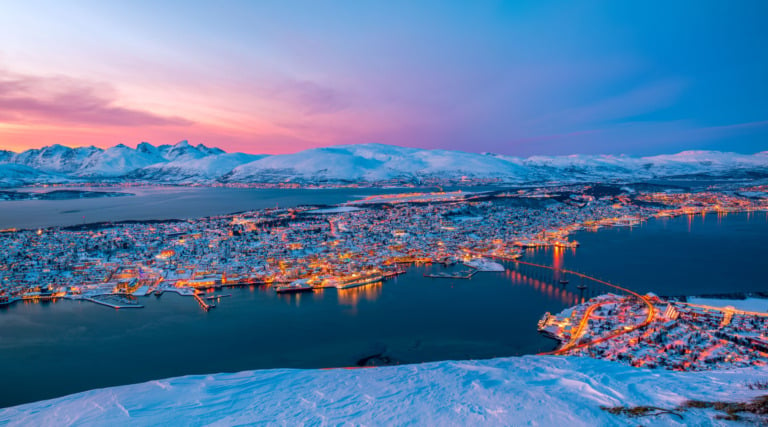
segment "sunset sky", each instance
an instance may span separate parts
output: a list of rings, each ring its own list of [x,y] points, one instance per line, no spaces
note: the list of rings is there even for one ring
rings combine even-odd
[[[374,142],[407,146],[494,152],[515,155],[591,153],[657,154],[692,149],[712,149],[750,153],[768,149],[768,1],[602,2],[293,1],[70,1],[0,0],[0,148],[16,151],[53,144],[110,146],[121,143],[133,146],[144,140],[157,145],[183,140],[249,153],[287,153],[318,146]]]

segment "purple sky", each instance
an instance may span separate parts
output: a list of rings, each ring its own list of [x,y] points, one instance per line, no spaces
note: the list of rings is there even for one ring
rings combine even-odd
[[[655,154],[697,149],[749,152],[768,150],[768,29],[768,1],[615,2],[445,2],[415,1],[359,2],[264,1],[64,2],[34,0],[5,4],[0,19],[0,148],[16,150],[53,144],[110,146],[119,143],[135,146],[140,140],[162,145],[184,139],[238,152],[281,153],[328,145],[375,142],[417,147],[499,152],[512,155],[598,153]]]

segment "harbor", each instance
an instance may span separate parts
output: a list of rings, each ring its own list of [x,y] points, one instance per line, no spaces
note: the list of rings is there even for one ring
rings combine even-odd
[[[538,333],[536,325],[545,312],[556,313],[612,290],[595,282],[585,281],[583,290],[579,277],[566,273],[569,284],[559,284],[563,270],[574,270],[644,293],[653,291],[659,295],[693,295],[762,290],[763,268],[753,260],[768,238],[768,222],[761,212],[692,218],[690,233],[688,216],[650,220],[639,227],[576,232],[573,237],[581,243],[580,248],[527,248],[519,260],[551,266],[557,270],[547,270],[495,257],[506,271],[475,274],[471,279],[432,279],[424,275],[469,270],[457,259],[455,263],[404,264],[390,279],[349,289],[323,288],[310,293],[276,294],[275,283],[229,284],[202,290],[199,296],[207,301],[218,301],[218,307],[205,312],[189,293],[166,283],[157,285],[163,296],[136,296],[143,309],[115,310],[89,301],[61,298],[54,302],[28,300],[2,309],[7,332],[0,358],[0,376],[21,386],[12,395],[0,393],[0,399],[5,405],[110,385],[132,383],[185,374],[268,368],[309,368],[351,366],[370,354],[383,354],[382,359],[413,363],[437,360],[498,357],[546,352],[555,349],[559,342]],[[138,365],[142,368],[110,370],[109,376],[82,376],[83,368]],[[688,255],[684,260],[661,257],[665,247]],[[54,373],[64,379],[53,388],[48,379]],[[637,265],[657,265],[651,272]],[[23,364],[31,369],[14,369]]]
[[[135,301],[131,301],[118,295],[99,295],[101,296],[87,297],[82,298],[82,300],[91,302],[100,305],[115,309],[122,309],[143,308],[144,306],[139,304]]]

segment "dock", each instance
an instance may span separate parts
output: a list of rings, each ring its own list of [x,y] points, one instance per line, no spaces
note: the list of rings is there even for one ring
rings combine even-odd
[[[422,275],[425,277],[431,278],[454,279],[469,279],[479,271],[474,269],[469,271],[448,273],[447,272],[431,273],[426,273]]]
[[[193,296],[195,299],[199,304],[205,311],[209,311],[212,307],[213,308],[217,306],[215,304],[206,302],[199,294],[195,293]]]
[[[88,301],[89,301],[94,303],[112,308],[116,309],[137,308],[142,308],[145,306],[138,304],[119,304],[88,297],[82,299]]]

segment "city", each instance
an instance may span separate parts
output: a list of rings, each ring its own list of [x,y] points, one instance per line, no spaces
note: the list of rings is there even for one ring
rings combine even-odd
[[[552,354],[584,356],[622,362],[635,367],[664,368],[681,371],[722,369],[726,368],[768,365],[768,310],[759,312],[739,310],[731,306],[720,307],[692,304],[682,301],[666,300],[650,294],[642,297],[607,294],[592,299],[555,315],[546,314],[539,324],[540,330],[560,340],[564,344]],[[764,299],[764,306],[768,309],[768,299]]]
[[[768,163],[768,1],[727,2],[546,2],[526,0],[491,2],[146,1],[114,2],[33,0],[4,2],[0,16],[0,380],[0,426],[316,425],[439,426],[768,425]]]
[[[33,230],[2,230],[0,244],[7,249],[0,258],[0,304],[68,299],[88,301],[117,309],[142,308],[140,296],[170,292],[191,297],[206,311],[217,306],[223,296],[212,291],[234,286],[272,286],[277,293],[320,292],[325,288],[345,289],[377,283],[405,272],[406,264],[464,264],[465,271],[430,274],[435,278],[469,278],[477,271],[504,271],[504,267],[493,259],[535,265],[518,259],[531,247],[577,248],[579,244],[568,236],[579,229],[595,230],[604,227],[631,227],[652,218],[768,210],[768,188],[762,186],[722,188],[697,192],[667,191],[637,191],[631,188],[606,185],[571,185],[526,189],[473,192],[406,193],[367,197],[337,206],[276,208],[189,220],[97,224]],[[632,291],[620,288],[627,296],[608,294],[586,301],[556,316],[546,314],[538,328],[563,343],[553,354],[585,355],[642,366],[687,370],[766,363],[766,314],[698,307],[653,296],[631,295]],[[595,280],[581,273],[541,265],[557,272],[564,287],[567,273]]]

